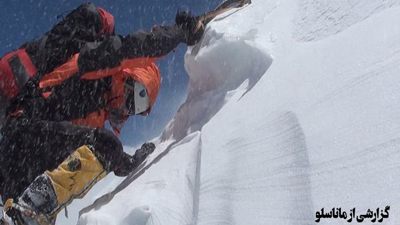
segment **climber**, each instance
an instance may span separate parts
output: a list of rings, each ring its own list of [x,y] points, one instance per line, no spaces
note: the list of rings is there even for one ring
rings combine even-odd
[[[153,143],[146,143],[132,156],[123,152],[122,144],[114,134],[104,128],[105,122],[109,121],[114,133],[118,135],[124,122],[129,116],[149,114],[158,94],[161,80],[159,70],[155,62],[170,52],[180,44],[195,45],[200,39],[204,29],[198,29],[197,18],[185,13],[178,13],[173,26],[154,26],[150,32],[137,31],[125,37],[115,35],[113,15],[91,4],[84,4],[73,11],[41,38],[25,44],[18,50],[3,56],[0,62],[0,94],[6,107],[3,126],[1,130],[3,137],[0,143],[0,192],[4,205],[3,222],[21,224],[54,224],[57,213],[77,197],[83,197],[92,186],[109,172],[113,172],[118,176],[125,176],[139,166],[146,157],[154,151],[155,147]]]

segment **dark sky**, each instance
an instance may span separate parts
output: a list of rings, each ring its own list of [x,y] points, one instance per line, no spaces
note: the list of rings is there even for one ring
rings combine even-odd
[[[187,90],[188,77],[184,69],[184,65],[183,57],[186,50],[186,46],[181,44],[174,53],[170,53],[167,58],[158,62],[163,78],[160,93],[151,114],[147,117],[139,116],[131,117],[129,121],[126,123],[121,135],[121,139],[124,144],[131,145],[141,144],[143,142],[158,135],[173,116],[180,105],[185,99]],[[25,42],[40,36],[50,29],[58,21],[57,16],[67,12],[88,1],[74,0],[1,0],[0,5],[0,55],[17,48]],[[172,25],[177,10],[190,10],[193,14],[198,15],[215,7],[221,2],[217,0],[104,0],[92,0],[93,3],[105,9],[113,14],[115,19],[117,35],[126,35],[136,30],[149,30],[153,25],[158,24]]]

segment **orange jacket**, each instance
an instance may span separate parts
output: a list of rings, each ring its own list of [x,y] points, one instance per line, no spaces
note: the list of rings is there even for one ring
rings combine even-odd
[[[119,134],[123,124],[128,119],[129,115],[121,115],[115,116],[110,113],[113,109],[117,109],[125,103],[124,91],[125,91],[124,85],[127,78],[130,77],[142,83],[146,88],[150,98],[150,107],[148,111],[142,114],[146,115],[151,112],[151,108],[154,104],[160,88],[161,78],[159,69],[155,64],[156,58],[138,58],[134,59],[128,59],[121,62],[120,66],[108,69],[95,71],[86,73],[81,76],[81,79],[86,80],[96,80],[112,76],[112,90],[108,93],[104,93],[104,96],[107,102],[106,108],[99,109],[98,111],[92,112],[85,118],[75,118],[72,122],[76,124],[92,127],[104,127],[108,119],[116,134]],[[76,54],[73,58],[52,72],[44,76],[39,83],[39,87],[42,91],[43,98],[49,98],[52,94],[51,87],[59,85],[72,76],[79,74],[78,62],[79,54]]]

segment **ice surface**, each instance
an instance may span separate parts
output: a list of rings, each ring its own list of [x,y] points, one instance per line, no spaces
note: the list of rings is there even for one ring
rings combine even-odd
[[[187,51],[185,65],[190,77],[188,98],[161,136],[157,151],[152,158],[159,157],[165,148],[169,151],[138,178],[128,178],[111,196],[104,196],[81,216],[78,224],[166,224],[170,225],[181,224],[314,224],[316,211],[338,207],[348,211],[355,207],[359,213],[391,205],[390,215],[385,224],[400,224],[400,218],[400,88],[400,9],[398,1],[327,0],[253,0],[253,4],[235,12],[226,12],[208,26],[202,42]],[[324,219],[320,224],[339,224],[348,223],[339,219]]]
[[[196,174],[198,173],[198,169],[200,144],[200,133],[193,133],[182,140],[178,143],[171,144],[171,151],[160,162],[155,164],[142,176],[129,185],[125,187],[112,198],[111,202],[107,203],[108,199],[101,200],[92,211],[83,215],[78,224],[130,225],[133,224],[190,224],[192,221],[192,217],[194,209],[194,200],[197,194]],[[128,177],[123,183],[131,183],[132,177]],[[164,150],[163,145],[159,148]]]

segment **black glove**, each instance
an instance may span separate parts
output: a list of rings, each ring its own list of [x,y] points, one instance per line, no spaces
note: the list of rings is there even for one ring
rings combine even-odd
[[[184,38],[183,42],[190,46],[194,45],[198,43],[202,37],[204,32],[204,28],[200,21],[199,22],[200,17],[198,17],[192,16],[190,12],[189,13],[185,12],[178,12],[175,19],[176,26],[177,26],[182,29],[182,31],[184,34]]]
[[[147,157],[149,155],[154,151],[156,147],[153,143],[144,143],[140,149],[136,150],[135,154],[131,156],[125,153],[118,165],[113,169],[115,175],[118,176],[126,176],[128,175],[138,167]]]
[[[147,157],[149,155],[154,152],[154,151],[156,147],[154,143],[148,142],[150,143],[144,143],[141,147],[140,149],[136,150],[135,155],[133,157],[134,160],[139,164],[143,162]]]

